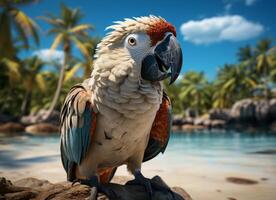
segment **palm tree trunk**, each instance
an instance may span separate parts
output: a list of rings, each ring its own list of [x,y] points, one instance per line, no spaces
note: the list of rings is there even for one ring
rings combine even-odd
[[[61,67],[58,82],[57,87],[55,92],[54,97],[52,101],[49,109],[48,110],[47,114],[44,119],[45,120],[47,120],[50,116],[54,110],[59,99],[61,90],[62,88],[65,72],[69,58],[70,52],[69,43],[66,43],[64,46],[64,61]]]
[[[200,95],[196,94],[196,110],[195,108],[196,113],[196,117],[200,116],[199,115],[199,99],[200,101],[199,96]]]
[[[21,115],[23,116],[29,114],[30,109],[28,108],[30,108],[32,93],[32,91],[27,91],[24,98],[23,102],[21,106]]]
[[[268,65],[265,69],[265,78],[264,82],[265,86],[265,98],[267,102],[269,98],[269,84],[268,86],[269,82],[268,77],[269,76],[268,73]]]

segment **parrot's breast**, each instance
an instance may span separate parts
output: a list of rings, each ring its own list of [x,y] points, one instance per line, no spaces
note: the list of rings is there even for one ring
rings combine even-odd
[[[127,87],[130,84],[134,85],[134,83],[130,83],[129,80],[125,80],[119,87],[121,91],[117,92],[111,87],[97,88],[95,93],[99,95],[93,99],[94,106],[97,110],[97,122],[95,134],[89,152],[87,156],[93,158],[90,160],[92,166],[96,164],[98,168],[101,168],[119,166],[127,163],[129,159],[136,159],[141,161],[144,154],[145,149],[147,145],[150,131],[157,112],[160,106],[160,102],[162,98],[161,91],[162,89],[160,85],[156,86],[150,85],[143,85],[137,86],[135,92]]]
[[[109,121],[104,115],[100,114],[97,119],[97,125],[93,147],[94,154],[96,154],[100,157],[99,168],[114,166],[118,166],[126,163],[128,159],[138,153],[143,154],[147,144],[149,135],[155,115],[158,106],[154,107],[150,110],[143,114],[137,115],[137,119],[131,119],[123,117],[119,118],[116,122]]]

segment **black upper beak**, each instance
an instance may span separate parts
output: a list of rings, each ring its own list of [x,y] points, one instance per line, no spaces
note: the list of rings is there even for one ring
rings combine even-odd
[[[172,84],[177,78],[181,70],[182,64],[182,51],[176,39],[173,34],[168,34],[163,40],[163,41],[158,44],[154,50],[154,53],[151,53],[144,58],[142,62],[141,75],[143,79],[150,81],[159,81],[163,80],[168,77],[170,77],[170,84]]]

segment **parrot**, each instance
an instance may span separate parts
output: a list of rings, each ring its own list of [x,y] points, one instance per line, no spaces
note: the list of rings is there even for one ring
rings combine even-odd
[[[96,192],[108,193],[103,184],[109,183],[119,166],[126,165],[129,172],[134,175],[134,182],[144,186],[150,196],[155,191],[148,178],[144,177],[141,171],[142,163],[152,159],[165,150],[169,140],[172,121],[172,107],[171,102],[163,87],[162,81],[168,78],[170,84],[174,83],[179,76],[182,66],[182,51],[176,36],[176,28],[162,17],[150,15],[146,16],[129,18],[115,22],[106,29],[110,30],[96,47],[92,69],[91,76],[79,84],[73,86],[66,97],[61,110],[60,123],[61,140],[60,147],[62,164],[67,174],[67,180],[74,183],[78,182],[94,188]]]

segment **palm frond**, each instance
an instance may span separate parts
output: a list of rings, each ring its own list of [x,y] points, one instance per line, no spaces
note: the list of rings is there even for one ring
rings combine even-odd
[[[43,74],[39,73],[35,76],[35,78],[37,85],[42,92],[44,93],[46,90],[47,85],[45,80]]]
[[[89,56],[90,56],[90,52],[89,51],[86,47],[84,43],[75,36],[71,35],[70,37],[71,39],[76,45],[84,55]]]
[[[63,39],[63,34],[61,33],[59,33],[55,38],[53,43],[52,44],[50,49],[54,50],[54,48],[55,50],[62,41]]]
[[[81,24],[79,25],[78,25],[69,30],[69,32],[74,33],[79,33],[85,31],[94,29],[94,27],[92,25],[88,24]]]
[[[10,83],[14,83],[15,81],[19,81],[21,78],[20,70],[20,66],[19,63],[16,62],[12,60],[7,58],[3,58],[0,62],[2,64],[5,66],[6,66],[7,74],[10,80]]]
[[[36,44],[40,43],[39,42],[39,38],[37,33],[37,29],[38,27],[34,21],[30,18],[23,12],[15,8],[11,8],[9,12],[11,14],[12,18],[17,25],[20,26],[21,26],[21,28],[26,35],[32,35],[32,36],[35,40]]]
[[[80,68],[82,64],[83,63],[78,63],[74,65],[70,70],[65,73],[64,82],[66,82],[72,78]]]

